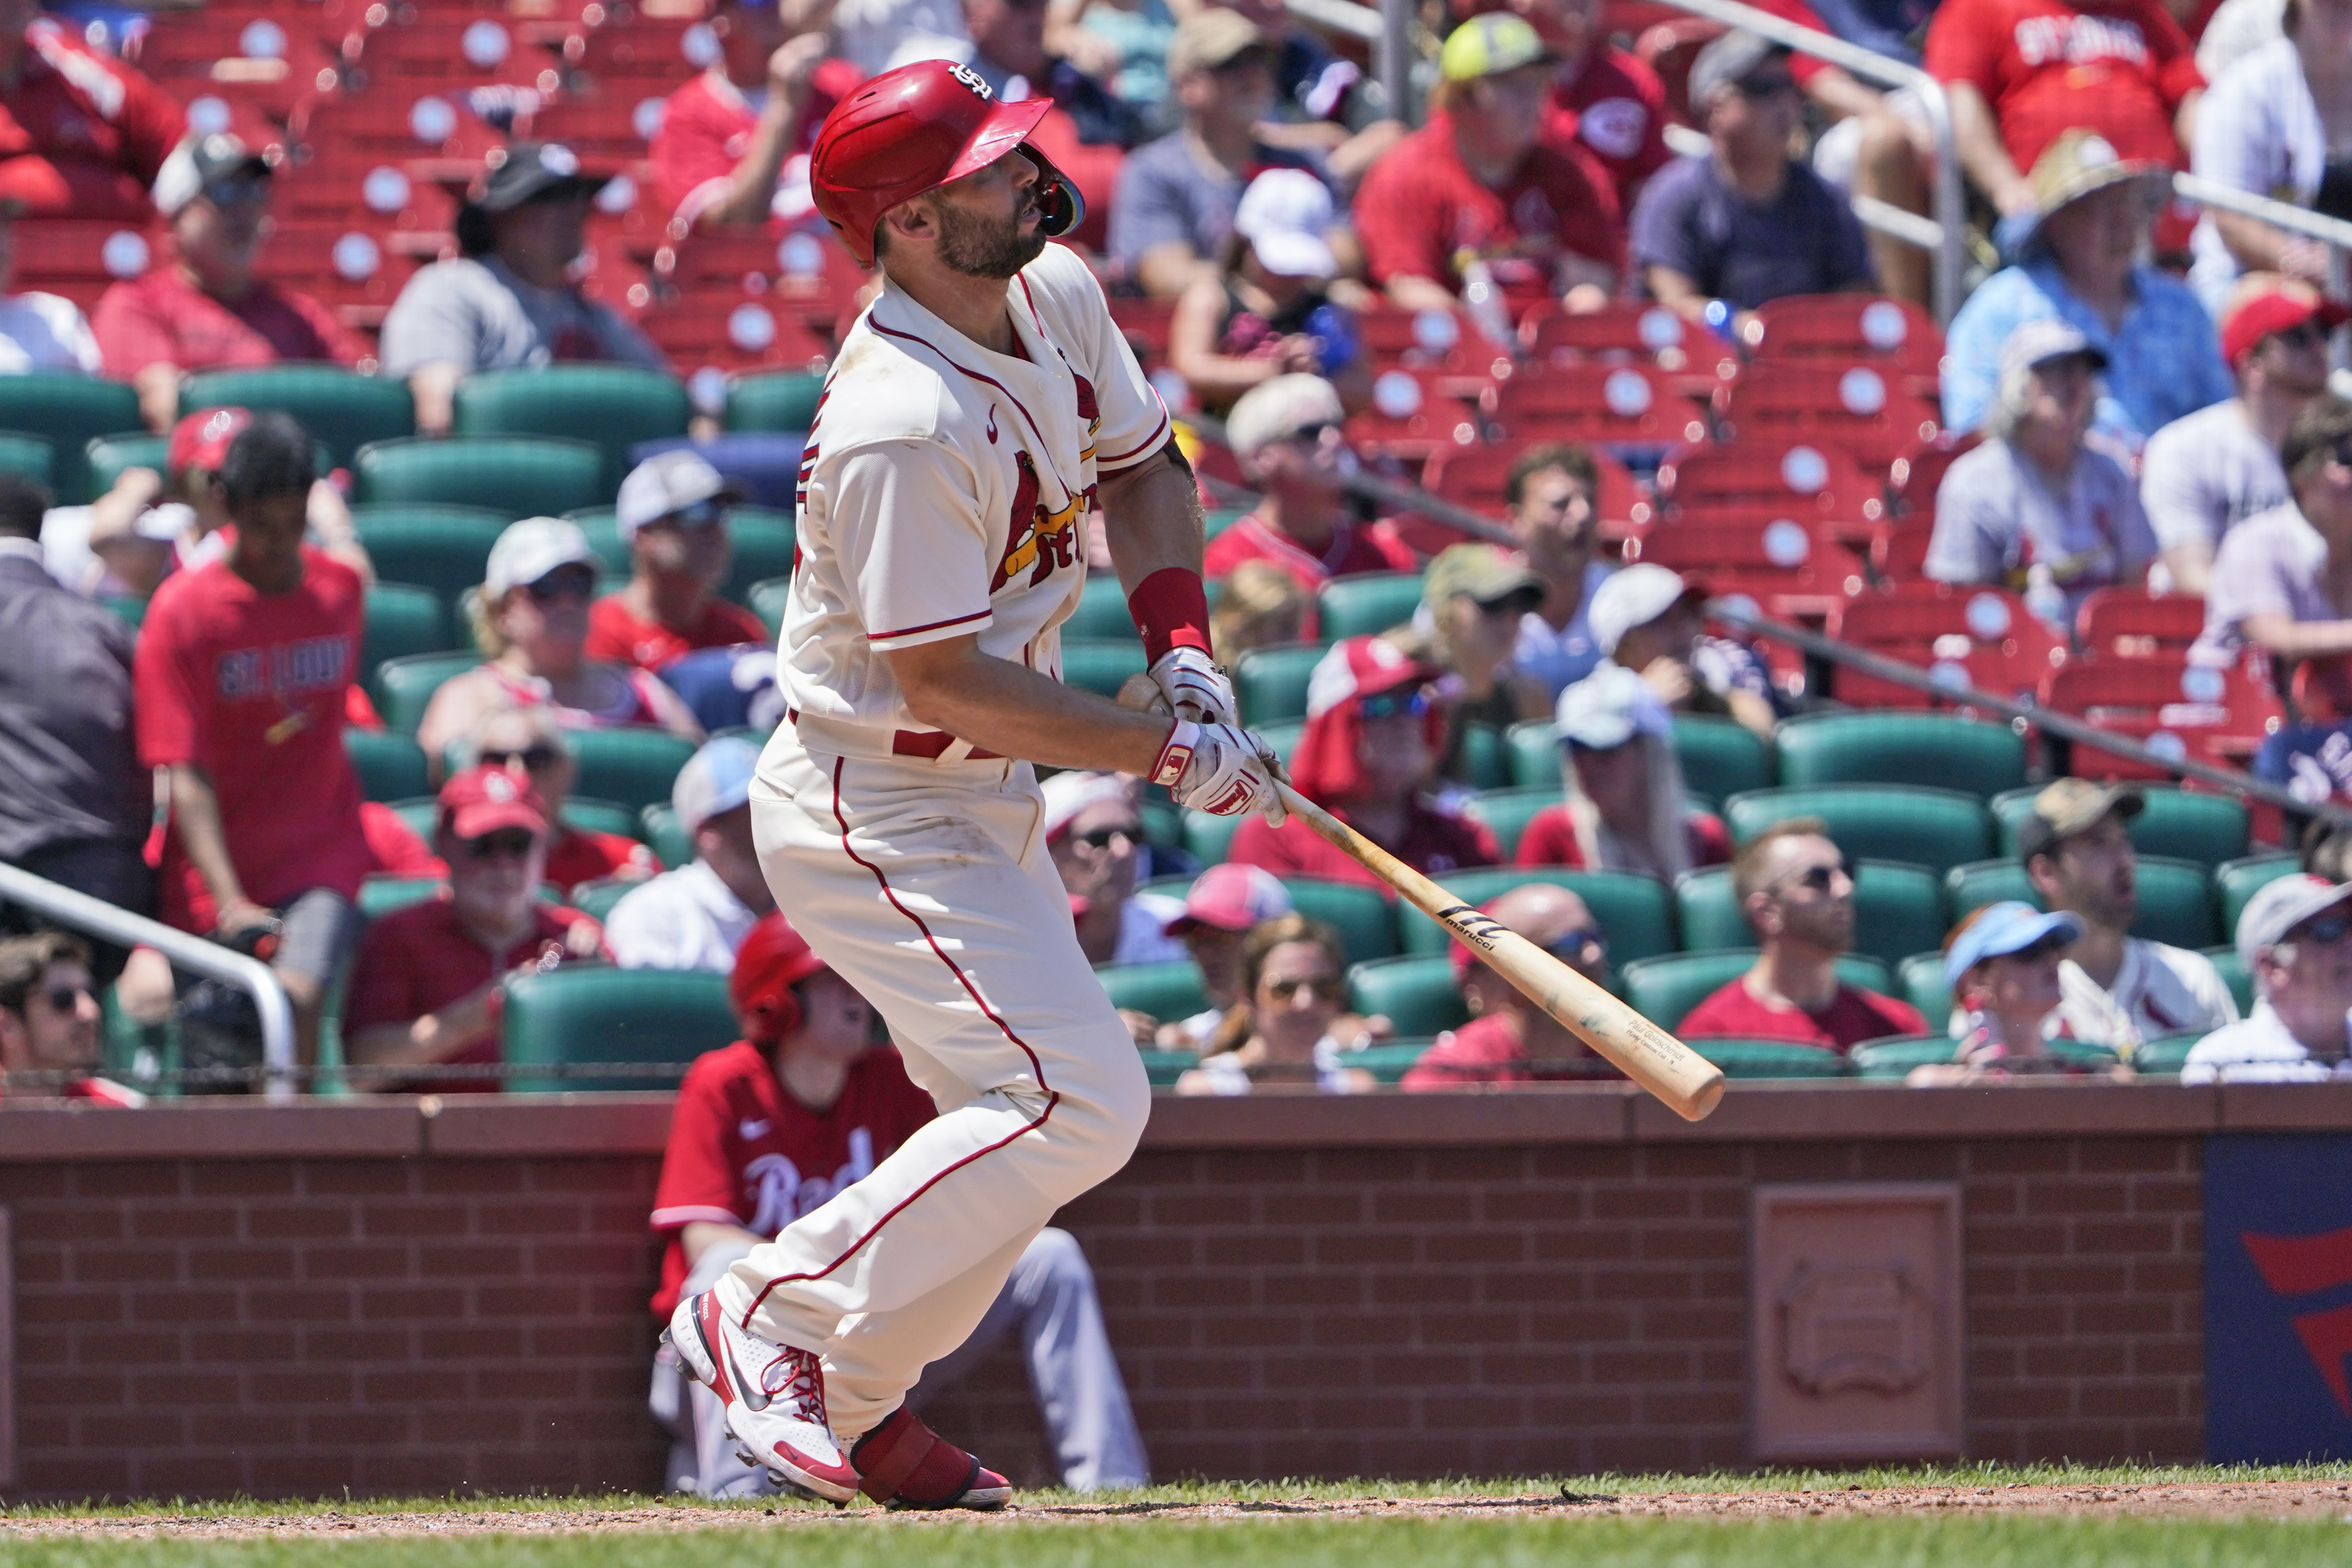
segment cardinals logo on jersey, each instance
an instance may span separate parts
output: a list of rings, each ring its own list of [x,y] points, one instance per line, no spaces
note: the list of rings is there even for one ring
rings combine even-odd
[[[1027,451],[1015,452],[1019,477],[1012,507],[1007,549],[992,577],[990,591],[992,594],[1025,572],[1034,587],[1053,572],[1079,565],[1082,556],[1078,527],[1092,500],[1093,489],[1070,497],[1061,507],[1049,509],[1042,504],[1038,473]]]

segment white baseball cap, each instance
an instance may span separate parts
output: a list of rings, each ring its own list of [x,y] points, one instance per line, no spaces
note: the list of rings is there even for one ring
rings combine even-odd
[[[498,538],[488,557],[483,588],[484,598],[496,602],[515,588],[534,583],[563,566],[578,563],[595,569],[598,560],[578,524],[551,516],[524,518],[509,526]]]
[[[729,736],[708,741],[681,768],[673,784],[672,804],[683,831],[692,835],[706,821],[747,803],[761,756],[758,748],[740,736]]]
[[[2334,883],[2311,873],[2295,873],[2271,881],[2252,896],[2241,913],[2235,933],[2235,943],[2242,964],[2250,974],[2263,951],[2283,941],[2296,925],[2352,897],[2352,883]]]
[[[1096,806],[1109,803],[1133,803],[1139,797],[1138,780],[1118,772],[1065,769],[1041,781],[1040,789],[1045,800],[1044,830],[1049,841],[1059,837],[1078,816]]]
[[[1625,632],[1658,619],[1685,597],[1704,596],[1704,588],[1686,581],[1679,573],[1653,563],[1638,563],[1617,571],[1593,592],[1587,618],[1595,642],[1605,654],[1613,654]]]
[[[1301,372],[1276,376],[1253,388],[1236,402],[1226,419],[1228,446],[1237,457],[1246,459],[1268,444],[1315,424],[1342,424],[1346,416],[1335,389],[1323,377]]]
[[[1334,220],[1334,204],[1328,188],[1315,174],[1301,169],[1277,168],[1260,173],[1244,191],[1233,221],[1234,231],[1250,243],[1259,262],[1276,275],[1328,279],[1336,276],[1339,265],[1324,236]]]
[[[729,484],[710,463],[688,448],[678,448],[656,454],[634,468],[623,481],[616,498],[616,524],[622,538],[632,539],[643,527],[674,514],[688,514],[679,519],[692,526],[719,521],[716,514],[697,514],[691,511],[706,503],[732,504],[742,501],[742,492]]]
[[[1638,674],[1614,663],[1601,663],[1586,676],[1564,688],[1556,706],[1556,731],[1559,741],[1594,750],[1612,750],[1640,735],[1666,737],[1672,734],[1671,718],[1664,705]]]

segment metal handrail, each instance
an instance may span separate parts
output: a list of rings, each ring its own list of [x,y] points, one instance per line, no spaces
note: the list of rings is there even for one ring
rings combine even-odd
[[[2338,250],[2352,250],[2352,222],[2332,217],[2287,203],[2240,190],[2187,172],[2176,172],[2170,177],[2174,193],[2205,206],[2219,207],[2317,239]]]
[[[261,1022],[267,1099],[274,1103],[289,1102],[295,1096],[296,1050],[292,1011],[284,988],[268,966],[257,959],[6,864],[0,864],[0,898],[21,904],[50,919],[122,946],[146,946],[158,950],[175,966],[247,991],[254,998]]]

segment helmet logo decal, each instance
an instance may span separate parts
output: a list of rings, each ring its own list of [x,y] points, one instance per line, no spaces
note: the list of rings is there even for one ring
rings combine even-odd
[[[950,67],[949,74],[983,100],[992,99],[992,92],[983,78],[967,65],[956,64]]]

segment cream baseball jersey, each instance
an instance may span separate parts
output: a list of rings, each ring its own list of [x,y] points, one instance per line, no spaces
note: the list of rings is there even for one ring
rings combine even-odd
[[[890,284],[852,329],[827,378],[803,454],[798,500],[797,560],[779,643],[779,680],[804,743],[853,758],[891,756],[894,731],[922,728],[908,711],[883,653],[943,638],[977,633],[982,652],[1059,676],[1059,625],[1075,611],[1086,575],[1085,528],[1097,477],[1151,458],[1170,436],[1169,415],[1112,320],[1094,277],[1071,251],[1053,244],[1010,284],[1007,301],[1019,351],[1004,355],[982,348]]]

